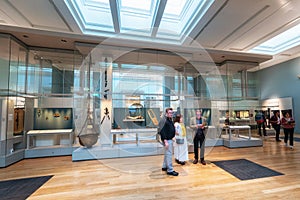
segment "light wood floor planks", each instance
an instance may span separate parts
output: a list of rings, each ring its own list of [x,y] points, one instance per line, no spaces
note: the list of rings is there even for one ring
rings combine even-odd
[[[193,154],[189,154],[191,161],[183,166],[174,163],[175,169],[180,173],[178,177],[167,176],[161,169],[161,164],[163,156],[157,156],[126,158],[72,162],[70,156],[29,159],[25,159],[6,168],[0,168],[0,181],[5,180],[50,175],[55,175],[50,180],[28,198],[32,200],[39,199],[55,200],[68,199],[126,199],[130,200],[137,199],[231,199],[300,199],[300,143],[295,141],[295,149],[291,150],[283,146],[283,142],[276,143],[274,138],[267,138],[264,142],[264,147],[258,147],[231,149],[224,147],[215,147],[211,149],[207,149],[206,161],[209,163],[205,166],[200,164],[192,165]],[[243,181],[241,181],[210,162],[220,160],[239,159],[244,158],[284,174],[283,176],[279,176]]]

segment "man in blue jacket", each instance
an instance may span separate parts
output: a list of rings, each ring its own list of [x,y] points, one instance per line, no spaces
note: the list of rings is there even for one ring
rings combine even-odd
[[[258,111],[255,116],[255,119],[257,123],[258,133],[261,137],[262,136],[261,129],[262,127],[263,131],[263,135],[266,136],[267,136],[266,131],[266,120],[265,115],[261,112],[263,111]]]

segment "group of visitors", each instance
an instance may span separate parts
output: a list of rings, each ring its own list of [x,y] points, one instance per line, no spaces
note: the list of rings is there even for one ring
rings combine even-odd
[[[279,138],[281,127],[283,128],[284,136],[284,140],[285,146],[290,148],[293,149],[294,132],[295,122],[291,115],[288,111],[283,112],[283,116],[284,117],[280,118],[280,111],[276,110],[273,115],[270,119],[270,122],[275,131],[275,139],[277,142],[281,142],[280,138]],[[257,122],[258,129],[258,133],[261,137],[261,128],[263,129],[263,133],[265,137],[266,135],[266,119],[263,113],[261,111],[256,114],[255,118]],[[288,141],[289,139],[289,143],[288,145]]]
[[[168,175],[177,176],[180,174],[174,170],[172,162],[173,152],[174,148],[174,153],[175,161],[179,164],[184,165],[188,159],[188,147],[186,135],[186,130],[185,126],[183,122],[183,117],[181,114],[177,114],[173,122],[173,108],[167,108],[164,115],[159,122],[158,130],[163,144],[165,148],[164,158],[162,166],[162,171],[166,171]],[[193,164],[201,163],[203,165],[207,165],[204,159],[205,141],[205,130],[207,123],[206,118],[202,116],[202,111],[199,109],[196,110],[196,115],[190,119],[190,127],[194,130],[195,134],[193,139],[194,147],[194,157]],[[279,142],[281,141],[279,137],[281,126],[284,131],[284,142],[286,147],[293,149],[293,138],[294,134],[295,120],[291,116],[289,112],[284,112],[281,119],[279,111],[274,111],[274,115],[270,118],[270,122],[276,133],[276,141]],[[255,117],[258,127],[258,133],[261,137],[261,128],[263,128],[263,133],[266,137],[266,118],[262,112],[258,112]],[[199,155],[199,143],[200,145],[200,158]]]
[[[174,149],[174,153],[175,161],[179,164],[184,165],[188,159],[188,147],[186,135],[186,130],[185,126],[183,122],[183,117],[181,114],[177,114],[173,122],[173,108],[167,108],[164,117],[160,120],[159,125],[159,133],[163,144],[165,148],[164,158],[162,166],[162,171],[166,171],[168,175],[177,176],[180,174],[173,169],[172,159],[173,153],[173,147]],[[202,113],[199,108],[196,112],[196,116],[191,118],[190,123],[190,127],[195,131],[195,135],[193,140],[194,144],[194,159],[193,164],[197,164],[199,159],[199,163],[206,165],[204,158],[205,142],[205,134],[204,132],[206,124],[206,118],[202,117]],[[200,161],[199,158],[199,144],[200,142]],[[175,138],[175,140],[172,139]]]

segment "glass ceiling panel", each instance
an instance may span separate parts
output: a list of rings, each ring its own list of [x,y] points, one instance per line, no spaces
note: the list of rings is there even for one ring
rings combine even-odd
[[[180,15],[183,10],[183,9],[186,5],[187,1],[190,1],[188,0],[171,0],[173,1],[168,1],[166,5],[164,13],[167,15],[171,15],[176,16]]]
[[[173,39],[183,39],[187,36],[197,23],[203,16],[215,0],[173,0],[171,1],[167,1],[166,7],[160,25],[157,35],[159,37],[165,38],[169,38],[173,36]]]
[[[300,43],[300,24],[296,26],[295,26],[284,32],[276,36],[256,47],[250,50],[249,52],[254,53],[260,53],[274,55],[299,45]]]
[[[110,7],[109,0],[68,0],[67,3],[74,17],[81,29],[83,33],[88,33],[96,31],[103,31],[114,32],[114,28],[113,24],[111,11]]]
[[[150,35],[151,27],[155,9],[158,0],[121,0],[120,3],[120,29],[121,33],[124,33],[129,32],[129,34],[133,34],[132,33],[131,31],[135,31],[135,34],[144,35]]]

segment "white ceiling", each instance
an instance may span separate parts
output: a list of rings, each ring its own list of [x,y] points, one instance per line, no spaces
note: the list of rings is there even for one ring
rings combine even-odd
[[[116,45],[124,47],[161,49],[187,51],[183,46],[199,44],[209,51],[214,61],[220,63],[225,60],[230,60],[254,62],[260,63],[259,68],[253,68],[253,70],[260,69],[300,56],[300,47],[298,46],[280,53],[272,57],[268,56],[247,53],[249,50],[293,26],[299,24],[300,20],[300,0],[216,0],[200,21],[189,34],[189,39],[185,40],[182,45],[162,45],[161,43],[135,42],[130,39],[124,40],[122,39],[110,40],[109,45]],[[16,37],[27,45],[33,47],[44,47],[64,49],[74,49],[81,50],[77,43],[85,43],[98,44],[107,39],[106,37],[93,35],[84,34],[64,2],[64,0],[0,0],[0,33],[9,33]],[[199,55],[192,52],[192,57],[193,61],[197,61]],[[117,0],[111,0],[112,3]]]

